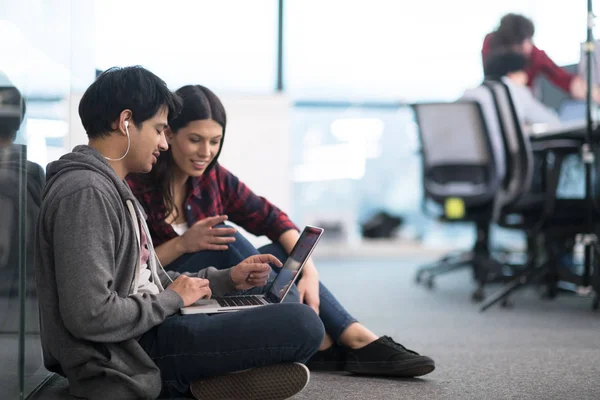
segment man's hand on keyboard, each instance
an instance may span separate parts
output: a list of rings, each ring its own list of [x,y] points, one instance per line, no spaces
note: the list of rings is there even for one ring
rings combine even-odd
[[[179,275],[175,281],[168,286],[168,289],[175,291],[182,299],[184,303],[184,306],[188,306],[200,299],[206,298],[207,299],[211,297],[212,293],[209,285],[209,281],[206,279],[191,277],[184,275]]]
[[[266,285],[271,271],[270,263],[280,267],[283,265],[281,263],[277,258],[272,255],[266,254],[260,254],[258,255],[250,256],[239,264],[231,269],[231,278],[237,290],[247,290],[254,287]]]

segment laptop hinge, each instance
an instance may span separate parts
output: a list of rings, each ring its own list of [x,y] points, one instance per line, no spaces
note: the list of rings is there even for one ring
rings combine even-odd
[[[265,299],[269,300],[267,301],[274,304],[281,302],[280,301],[280,299],[275,296],[272,292],[268,291],[265,295]]]

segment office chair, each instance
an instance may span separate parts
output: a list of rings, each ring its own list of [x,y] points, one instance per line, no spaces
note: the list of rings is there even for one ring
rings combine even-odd
[[[417,269],[416,282],[424,281],[431,289],[434,277],[472,265],[478,288],[473,294],[473,300],[479,301],[484,299],[484,284],[490,282],[501,282],[512,279],[521,270],[536,262],[539,249],[536,242],[543,218],[551,214],[555,203],[541,191],[531,192],[534,164],[533,152],[546,154],[554,149],[559,156],[566,149],[578,148],[578,143],[570,141],[548,142],[532,147],[528,137],[524,135],[515,117],[514,106],[509,103],[503,87],[494,82],[485,83],[468,95],[479,104],[479,116],[475,118],[452,110],[455,118],[461,119],[463,124],[470,124],[473,131],[486,138],[490,152],[490,164],[495,172],[494,194],[478,204],[467,202],[465,220],[475,222],[477,229],[477,238],[472,251],[449,255],[434,263]],[[457,129],[453,132],[461,132],[461,128],[446,127],[441,107],[451,107],[434,104],[429,106],[430,114],[421,111],[422,104],[414,107],[422,138],[423,152],[423,163],[424,199],[435,198],[428,189],[428,170],[427,149],[433,145],[439,152],[448,150],[442,141],[431,140],[428,144],[426,137],[440,136],[447,138],[460,139],[457,143],[462,150],[449,150],[445,154],[454,154],[458,159],[459,165],[466,148],[473,152],[472,135],[451,136],[446,129]],[[511,252],[503,251],[500,255],[496,249],[493,257],[489,247],[489,232],[492,222],[506,228],[522,230],[527,234],[526,263],[509,263]],[[461,196],[448,190],[444,197]],[[558,171],[550,179],[555,178],[557,185]],[[505,300],[504,305],[510,304]]]
[[[508,296],[517,289],[531,282],[543,280],[548,298],[556,297],[558,281],[565,280],[578,284],[581,280],[568,269],[560,266],[557,249],[568,239],[573,237],[585,227],[584,204],[579,200],[561,200],[556,197],[562,162],[566,156],[579,151],[581,144],[578,140],[549,140],[532,144],[523,132],[508,86],[502,82],[485,82],[484,84],[492,93],[503,128],[508,151],[507,158],[510,174],[523,175],[515,181],[515,185],[507,185],[506,197],[502,208],[494,220],[498,225],[509,228],[525,230],[527,236],[528,246],[528,257],[523,269],[501,290],[486,300],[481,308],[482,312],[498,302],[505,306],[510,304]],[[537,156],[542,179],[537,181],[532,191],[531,173],[533,170],[533,154]],[[547,256],[547,260],[540,264],[542,251]]]
[[[423,208],[426,214],[431,214],[427,204],[432,203],[444,208],[449,199],[459,199],[464,206],[464,215],[457,218],[441,212],[433,215],[441,220],[448,222],[474,222],[477,230],[475,243],[471,251],[453,253],[432,264],[419,267],[415,278],[417,282],[424,282],[429,288],[433,287],[434,277],[471,266],[477,287],[471,297],[478,302],[484,298],[484,284],[502,272],[503,265],[490,258],[488,246],[489,222],[493,216],[495,196],[502,183],[501,171],[502,166],[488,134],[488,126],[485,122],[481,105],[475,101],[459,101],[452,103],[421,103],[412,105],[419,130],[421,142],[423,180]]]

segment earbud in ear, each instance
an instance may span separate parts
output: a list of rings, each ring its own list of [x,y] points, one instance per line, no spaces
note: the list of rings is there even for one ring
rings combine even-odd
[[[125,128],[128,128],[129,122],[128,120],[125,120],[124,123]]]

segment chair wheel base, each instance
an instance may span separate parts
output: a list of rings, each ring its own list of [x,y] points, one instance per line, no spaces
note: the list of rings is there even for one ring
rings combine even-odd
[[[473,302],[480,302],[484,300],[485,298],[484,288],[479,288],[478,289],[474,291],[471,297]]]
[[[514,304],[515,303],[507,298],[505,298],[501,303],[501,307],[506,308],[513,308]]]
[[[425,282],[425,286],[429,289],[433,289],[435,286],[433,277],[429,277]]]
[[[541,293],[541,298],[547,300],[552,300],[556,298],[558,290],[554,287],[551,287],[547,286],[542,288]]]
[[[421,273],[417,273],[415,276],[415,283],[419,284],[420,282],[421,284],[422,279],[421,275],[422,275]]]

